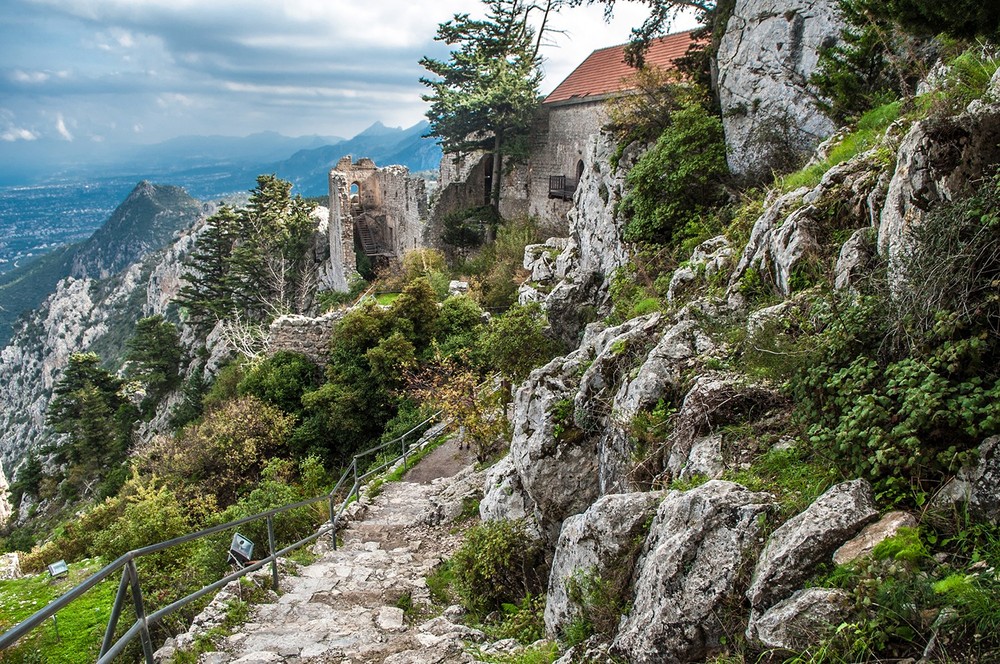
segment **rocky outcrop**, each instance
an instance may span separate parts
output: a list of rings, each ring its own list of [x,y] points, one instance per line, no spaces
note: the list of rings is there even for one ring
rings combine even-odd
[[[511,456],[509,453],[486,471],[484,486],[484,494],[479,507],[480,518],[485,521],[508,520],[524,520],[528,526],[529,532],[536,536],[540,536],[541,532],[535,519],[536,507],[522,484]]]
[[[877,518],[871,487],[863,480],[854,480],[836,485],[817,498],[806,510],[789,520],[772,533],[757,563],[747,596],[755,612],[763,611],[791,595],[814,570],[819,563],[830,559],[832,553],[868,523]]]
[[[521,301],[538,301],[542,303],[554,331],[567,342],[576,343],[583,328],[607,302],[609,280],[617,270],[628,262],[629,254],[622,240],[622,223],[614,213],[623,194],[625,173],[639,155],[638,146],[628,149],[615,167],[610,164],[617,147],[610,134],[596,134],[589,139],[584,157],[584,170],[574,198],[575,204],[568,216],[570,235],[568,240],[553,238],[542,247],[525,251],[525,268],[532,272],[532,280],[523,286],[519,297]]]
[[[678,303],[682,297],[689,298],[699,285],[707,285],[717,280],[728,276],[729,264],[734,251],[726,237],[721,235],[705,241],[696,247],[689,260],[676,269],[671,278],[667,294],[668,303],[674,304]]]
[[[590,326],[579,349],[532,372],[516,393],[513,405],[511,459],[527,495],[535,508],[537,521],[549,540],[554,544],[563,519],[587,509],[601,494],[599,438],[593,434],[601,427],[600,417],[609,413],[591,408],[585,413],[578,413],[575,404],[585,401],[594,408],[599,400],[579,396],[583,394],[595,396],[605,388],[615,386],[614,373],[620,370],[625,357],[624,349],[649,343],[657,329],[661,317],[655,315],[634,319],[620,326],[605,329],[597,325]]]
[[[765,647],[794,651],[801,651],[819,642],[828,635],[850,615],[851,597],[844,590],[823,588],[810,588],[801,590],[767,610],[764,614],[754,619],[751,630],[759,644]]]
[[[660,491],[626,494],[611,494],[602,497],[584,513],[567,518],[563,525],[555,551],[551,568],[544,618],[547,633],[555,638],[577,615],[580,610],[572,596],[571,583],[586,583],[588,579],[598,579],[613,586],[627,587],[632,567],[646,534],[644,530],[663,495]]]
[[[13,512],[13,507],[10,502],[11,496],[9,490],[9,484],[6,476],[4,472],[2,464],[0,464],[0,528],[6,525]]]
[[[633,609],[623,620],[613,647],[633,664],[643,664],[702,661],[719,645],[726,632],[719,615],[724,601],[741,592],[740,579],[747,564],[751,563],[762,532],[762,517],[772,509],[771,497],[729,482],[711,481],[687,492],[669,492],[660,505],[650,530],[637,571]]]
[[[889,187],[878,230],[878,250],[893,261],[908,247],[907,228],[920,224],[936,202],[949,200],[964,192],[993,165],[1000,162],[1000,105],[974,102],[968,111],[957,116],[922,120],[911,127],[899,147],[895,168]],[[1000,89],[1000,81],[993,88]]]
[[[836,44],[844,25],[839,18],[836,0],[737,0],[718,51],[718,85],[730,168],[734,173],[753,176],[768,175],[772,170],[787,171],[802,163],[816,145],[835,130],[833,122],[819,111],[814,93],[807,82],[817,65],[819,48]]]

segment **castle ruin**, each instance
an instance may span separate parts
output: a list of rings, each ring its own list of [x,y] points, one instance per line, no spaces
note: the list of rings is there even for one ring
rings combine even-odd
[[[331,285],[334,290],[345,292],[349,289],[348,278],[358,271],[355,249],[376,260],[400,259],[406,251],[423,246],[424,225],[428,215],[428,206],[425,183],[422,178],[410,176],[406,167],[396,165],[380,168],[370,159],[364,157],[354,162],[349,155],[341,159],[329,175],[329,207],[330,215],[329,234],[332,266]]]

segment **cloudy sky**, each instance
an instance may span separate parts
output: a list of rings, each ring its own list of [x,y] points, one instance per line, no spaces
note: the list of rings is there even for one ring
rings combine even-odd
[[[480,13],[481,3],[470,0],[5,0],[0,5],[0,159],[36,149],[97,150],[124,143],[154,143],[179,135],[242,135],[269,130],[293,136],[310,134],[352,136],[378,119],[389,126],[409,126],[423,119],[420,56],[446,57],[446,49],[432,40],[438,24],[458,12]],[[604,23],[601,5],[564,10],[553,23],[562,31],[544,51],[546,76],[543,93],[551,89],[594,48],[627,41],[630,28],[642,22],[646,15],[641,3],[619,2],[611,25]]]

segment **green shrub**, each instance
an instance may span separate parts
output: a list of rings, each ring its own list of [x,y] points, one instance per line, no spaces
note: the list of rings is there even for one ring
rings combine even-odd
[[[518,383],[524,380],[531,370],[555,357],[562,349],[561,345],[546,333],[546,318],[541,308],[536,302],[525,305],[515,305],[502,315],[492,318],[482,335],[478,352],[481,364],[493,371],[497,371],[508,381]]]
[[[697,223],[699,216],[719,201],[723,193],[722,181],[728,172],[721,119],[707,112],[700,104],[691,103],[674,113],[671,124],[662,134],[655,145],[639,160],[626,176],[627,190],[619,211],[627,221],[623,237],[630,242],[651,242],[666,243],[677,242],[688,223]]]
[[[455,587],[465,606],[474,613],[482,615],[501,610],[504,604],[518,603],[527,596],[543,594],[548,579],[542,544],[529,536],[523,520],[502,520],[485,522],[468,530],[464,544],[452,557],[451,569],[455,578]]]
[[[236,388],[240,395],[251,395],[265,402],[272,404],[288,414],[296,414],[302,411],[301,395],[318,387],[321,381],[321,371],[309,358],[300,353],[283,350],[275,353],[248,369]]]

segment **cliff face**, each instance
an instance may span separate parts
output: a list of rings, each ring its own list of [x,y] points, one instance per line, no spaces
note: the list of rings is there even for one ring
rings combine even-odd
[[[76,275],[62,279],[39,307],[21,319],[8,345],[0,351],[0,458],[10,473],[28,448],[49,441],[44,420],[52,390],[71,354],[94,349],[112,366],[118,363],[136,320],[144,316],[166,313],[170,300],[178,293],[182,259],[194,242],[196,220],[213,211],[175,187],[165,187],[144,182],[139,184],[100,230],[76,250],[72,268]]]
[[[837,43],[844,25],[838,16],[836,0],[737,0],[718,52],[719,90],[730,168],[736,174],[758,176],[769,174],[772,168],[779,170],[793,169],[823,139],[833,133],[835,125],[817,109],[816,98],[809,87],[808,80],[817,67],[819,49]]]
[[[869,266],[877,260],[888,267],[884,288],[900,283],[898,261],[913,241],[909,231],[924,223],[937,204],[963,196],[1000,162],[1000,76],[996,74],[985,97],[954,116],[896,121],[871,149],[829,169],[818,183],[788,192],[774,190],[764,200],[745,247],[734,247],[723,235],[704,242],[672,277],[669,310],[630,320],[618,326],[588,325],[578,349],[535,370],[514,395],[510,455],[488,472],[480,514],[485,519],[526,518],[554,558],[545,614],[549,634],[554,636],[584,609],[569,587],[578,575],[611,573],[632,580],[621,603],[633,607],[604,648],[632,662],[701,661],[718,650],[737,624],[753,647],[803,649],[813,642],[824,626],[846,621],[851,598],[838,589],[803,586],[839,550],[837,563],[856,557],[908,521],[892,515],[872,526],[878,515],[872,487],[863,478],[835,484],[769,535],[759,525],[781,511],[774,497],[722,479],[734,476],[762,455],[796,449],[787,424],[792,407],[785,393],[767,380],[743,371],[731,341],[733,333],[765,343],[791,326],[819,296],[802,285],[803,277],[824,260],[835,266],[831,282],[846,293],[873,275]],[[559,292],[574,293],[575,305],[601,305],[601,288],[582,289],[587,274],[601,275],[627,260],[614,250],[615,224],[607,215],[617,189],[593,173],[577,195],[572,239],[528,248],[525,264],[536,280],[521,295],[543,301],[558,321]],[[997,461],[994,437],[980,444],[978,466],[965,470],[942,493],[945,510],[962,500],[976,509],[995,504],[996,487],[972,478],[992,477]],[[744,285],[750,277],[766,279],[778,299],[758,303]],[[635,550],[635,522],[652,523],[640,551]],[[705,481],[694,489],[649,493],[650,488]],[[722,611],[738,612],[723,622]]]

